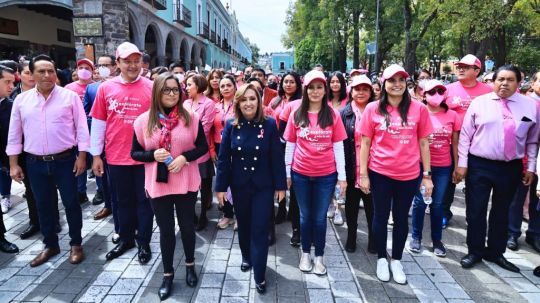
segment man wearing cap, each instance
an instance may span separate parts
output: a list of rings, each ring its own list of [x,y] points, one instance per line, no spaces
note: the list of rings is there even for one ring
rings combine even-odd
[[[31,60],[29,67],[37,86],[17,96],[12,108],[6,152],[9,156],[11,177],[19,183],[26,177],[28,177],[35,197],[41,231],[44,237],[45,249],[31,261],[30,266],[34,267],[45,263],[52,257],[60,253],[60,249],[56,232],[57,213],[55,211],[55,194],[58,187],[64,205],[69,231],[71,251],[69,261],[73,264],[80,263],[84,258],[81,233],[82,225],[82,214],[77,195],[77,178],[86,168],[86,152],[89,148],[89,139],[88,128],[81,100],[76,93],[56,85],[57,78],[55,65],[51,58],[45,55],[38,55]],[[18,163],[19,154],[26,151],[27,176],[25,176],[21,167]]]
[[[116,195],[118,207],[117,214],[118,218],[120,239],[118,245],[106,255],[107,260],[111,260],[120,256],[128,250],[134,247],[136,241],[138,245],[138,257],[141,264],[147,263],[151,258],[151,253],[149,244],[152,232],[153,218],[153,212],[144,190],[144,167],[142,163],[133,160],[130,155],[132,139],[134,134],[133,123],[138,116],[149,109],[151,100],[152,82],[141,75],[142,63],[142,54],[134,43],[124,42],[118,46],[116,53],[117,65],[120,71],[120,75],[100,85],[91,112],[92,119],[91,136],[91,153],[93,157],[93,170],[96,176],[102,176],[104,171],[103,163],[101,156],[104,146],[111,179]]]
[[[92,107],[94,103],[98,88],[102,83],[115,77],[117,68],[115,56],[110,55],[103,55],[98,58],[97,67],[101,80],[91,84],[87,87],[83,100],[83,104],[90,129],[92,119],[90,113]],[[100,177],[96,177],[96,182],[97,190],[92,202],[93,205],[98,205],[105,202],[104,207],[94,215],[94,220],[100,220],[106,218],[117,210],[115,195],[112,190],[112,187],[107,173],[108,169],[105,158],[103,162],[104,168],[104,174]],[[118,230],[118,215],[113,216],[115,233],[113,235],[113,243],[117,243],[119,239]]]
[[[459,62],[455,63],[457,72],[458,81],[447,85],[447,92],[446,103],[450,109],[454,110],[462,121],[468,108],[474,98],[489,93],[493,91],[492,87],[484,83],[476,81],[481,69],[481,61],[471,53],[462,58]],[[443,201],[443,228],[445,228],[453,215],[450,208],[453,202],[455,190],[455,184],[450,182],[447,189],[445,197]]]
[[[71,90],[78,94],[82,103],[88,84],[95,82],[91,79],[95,68],[93,63],[90,59],[84,58],[77,61],[77,72],[78,80],[69,84],[65,86],[66,89]],[[89,201],[86,193],[87,187],[86,185],[87,181],[87,175],[86,170],[77,178],[78,188],[78,193],[79,203],[83,204],[84,203]]]
[[[494,92],[484,95],[473,100],[464,118],[458,145],[458,163],[454,176],[456,184],[466,175],[466,185],[467,189],[465,197],[466,209],[468,254],[460,260],[463,268],[471,268],[482,259],[492,262],[509,271],[520,272],[519,268],[504,258],[508,230],[509,206],[520,182],[527,186],[531,184],[536,168],[538,145],[538,139],[540,132],[540,114],[536,104],[527,97],[520,95],[516,90],[521,80],[521,75],[518,68],[512,65],[506,65],[499,68],[494,75]],[[523,174],[523,159],[527,155],[526,172]],[[491,191],[491,210],[487,218],[487,212]],[[487,233],[487,247],[485,246]]]

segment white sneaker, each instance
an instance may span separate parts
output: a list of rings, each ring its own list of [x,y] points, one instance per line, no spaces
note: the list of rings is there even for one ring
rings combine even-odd
[[[390,268],[392,272],[393,279],[396,283],[401,284],[406,284],[407,282],[406,276],[403,270],[403,266],[399,260],[391,260],[390,267]]]
[[[9,197],[10,196],[3,196],[1,200],[0,199],[0,204],[2,212],[2,213],[6,214],[8,212],[12,205],[11,201]]]
[[[333,223],[336,225],[343,225],[344,223],[342,215],[340,210],[338,206],[335,210],[334,214]]]
[[[314,262],[313,273],[317,275],[324,275],[327,273],[326,268],[323,262],[323,256],[316,256]]]
[[[377,262],[377,268],[376,273],[377,277],[380,281],[387,282],[390,280],[390,274],[389,269],[388,262],[386,258],[379,258]]]
[[[220,229],[225,229],[230,225],[231,225],[235,224],[235,220],[233,219],[228,218],[223,216],[219,221],[218,220],[217,227]]]
[[[299,265],[299,269],[304,272],[309,272],[312,270],[313,266],[311,259],[310,253],[302,253],[302,254]]]
[[[330,203],[330,204],[327,211],[327,218],[333,218],[334,216],[335,211],[333,203]]]

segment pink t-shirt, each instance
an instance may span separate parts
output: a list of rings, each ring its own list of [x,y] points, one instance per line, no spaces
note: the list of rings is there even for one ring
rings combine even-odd
[[[99,86],[93,106],[90,115],[96,119],[106,121],[105,144],[105,150],[107,163],[114,165],[136,165],[141,163],[132,159],[130,155],[134,131],[133,124],[136,118],[150,108],[152,87],[153,82],[145,77],[139,77],[139,79],[131,83],[126,83],[119,76],[104,82]]]
[[[451,155],[452,133],[461,131],[461,120],[455,111],[451,110],[446,111],[442,110],[436,113],[430,113],[430,116],[433,127],[433,141],[430,145],[431,166],[442,167],[450,166],[452,162]]]
[[[402,125],[402,120],[396,107],[389,106],[387,107],[390,117],[390,126],[386,125],[385,118],[378,111],[379,101],[368,103],[365,109],[360,123],[362,135],[372,139],[368,169],[396,180],[404,181],[419,178],[420,168],[418,164],[420,160],[420,154],[419,139],[424,138],[431,134],[433,129],[426,106],[418,102],[411,101],[407,116],[407,124]]]
[[[492,87],[486,84],[481,82],[477,82],[476,86],[472,87],[464,87],[459,81],[450,84],[446,86],[447,89],[446,104],[459,115],[460,119],[463,120],[465,114],[471,103],[473,99],[479,96],[489,93],[493,91]]]
[[[344,98],[346,99],[341,100],[339,105],[338,108],[334,108],[337,109],[338,111],[342,109],[347,105],[348,99],[349,98]],[[333,103],[331,99],[330,101],[329,99],[328,104],[331,107],[333,107]]]
[[[291,114],[293,112],[299,107],[301,103],[301,99],[297,99],[289,102],[285,105],[279,116],[279,120],[281,120],[287,122],[289,121],[289,117]]]
[[[298,127],[294,121],[294,115],[290,115],[284,134],[284,138],[289,142],[296,143],[292,164],[292,170],[303,175],[312,177],[321,176],[325,176],[336,172],[336,165],[333,147],[333,143],[339,142],[345,140],[347,136],[345,129],[338,111],[333,110],[333,125],[321,129],[318,124],[318,113],[308,113],[310,123],[308,127]]]
[[[68,89],[75,92],[80,97],[81,101],[83,100],[86,89],[89,84],[93,83],[93,81],[88,84],[81,84],[77,81],[76,81],[66,85],[64,88]]]

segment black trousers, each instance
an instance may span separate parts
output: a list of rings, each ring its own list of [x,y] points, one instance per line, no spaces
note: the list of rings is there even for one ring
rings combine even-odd
[[[197,198],[197,192],[189,192],[185,194],[171,195],[150,199],[151,203],[156,219],[157,224],[160,230],[160,244],[164,273],[174,273],[173,263],[173,259],[176,242],[175,231],[175,222],[174,218],[175,210],[180,227],[181,236],[185,257],[185,262],[190,263],[194,262],[195,241],[195,224],[194,219],[195,209],[195,205]]]
[[[356,235],[356,231],[358,227],[358,217],[360,206],[360,199],[364,202],[365,213],[368,225],[368,238],[371,242],[373,239],[372,227],[373,219],[373,202],[371,194],[366,194],[359,189],[354,186],[355,182],[354,180],[347,180],[348,185],[346,190],[345,211],[347,225],[349,236]]]
[[[466,218],[468,226],[467,229],[467,243],[469,253],[481,257],[499,257],[505,252],[508,232],[509,207],[518,185],[521,180],[523,164],[520,159],[507,162],[490,160],[482,158],[469,154],[468,159],[468,169],[466,181]],[[488,219],[487,212],[490,195],[493,189],[491,208]],[[486,231],[488,236],[486,249]]]

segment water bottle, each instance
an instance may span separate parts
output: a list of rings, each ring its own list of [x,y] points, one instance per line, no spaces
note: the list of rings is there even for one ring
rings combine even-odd
[[[424,202],[426,205],[430,205],[432,202],[432,198],[431,196],[427,197],[425,194],[426,191],[425,186],[421,186],[420,191],[422,195]]]
[[[340,204],[344,204],[345,202],[341,194],[341,190],[339,185],[336,185],[335,187],[334,198],[336,202],[336,203]]]
[[[174,161],[174,159],[170,154],[167,159],[165,159],[164,163],[167,167],[168,166]]]

